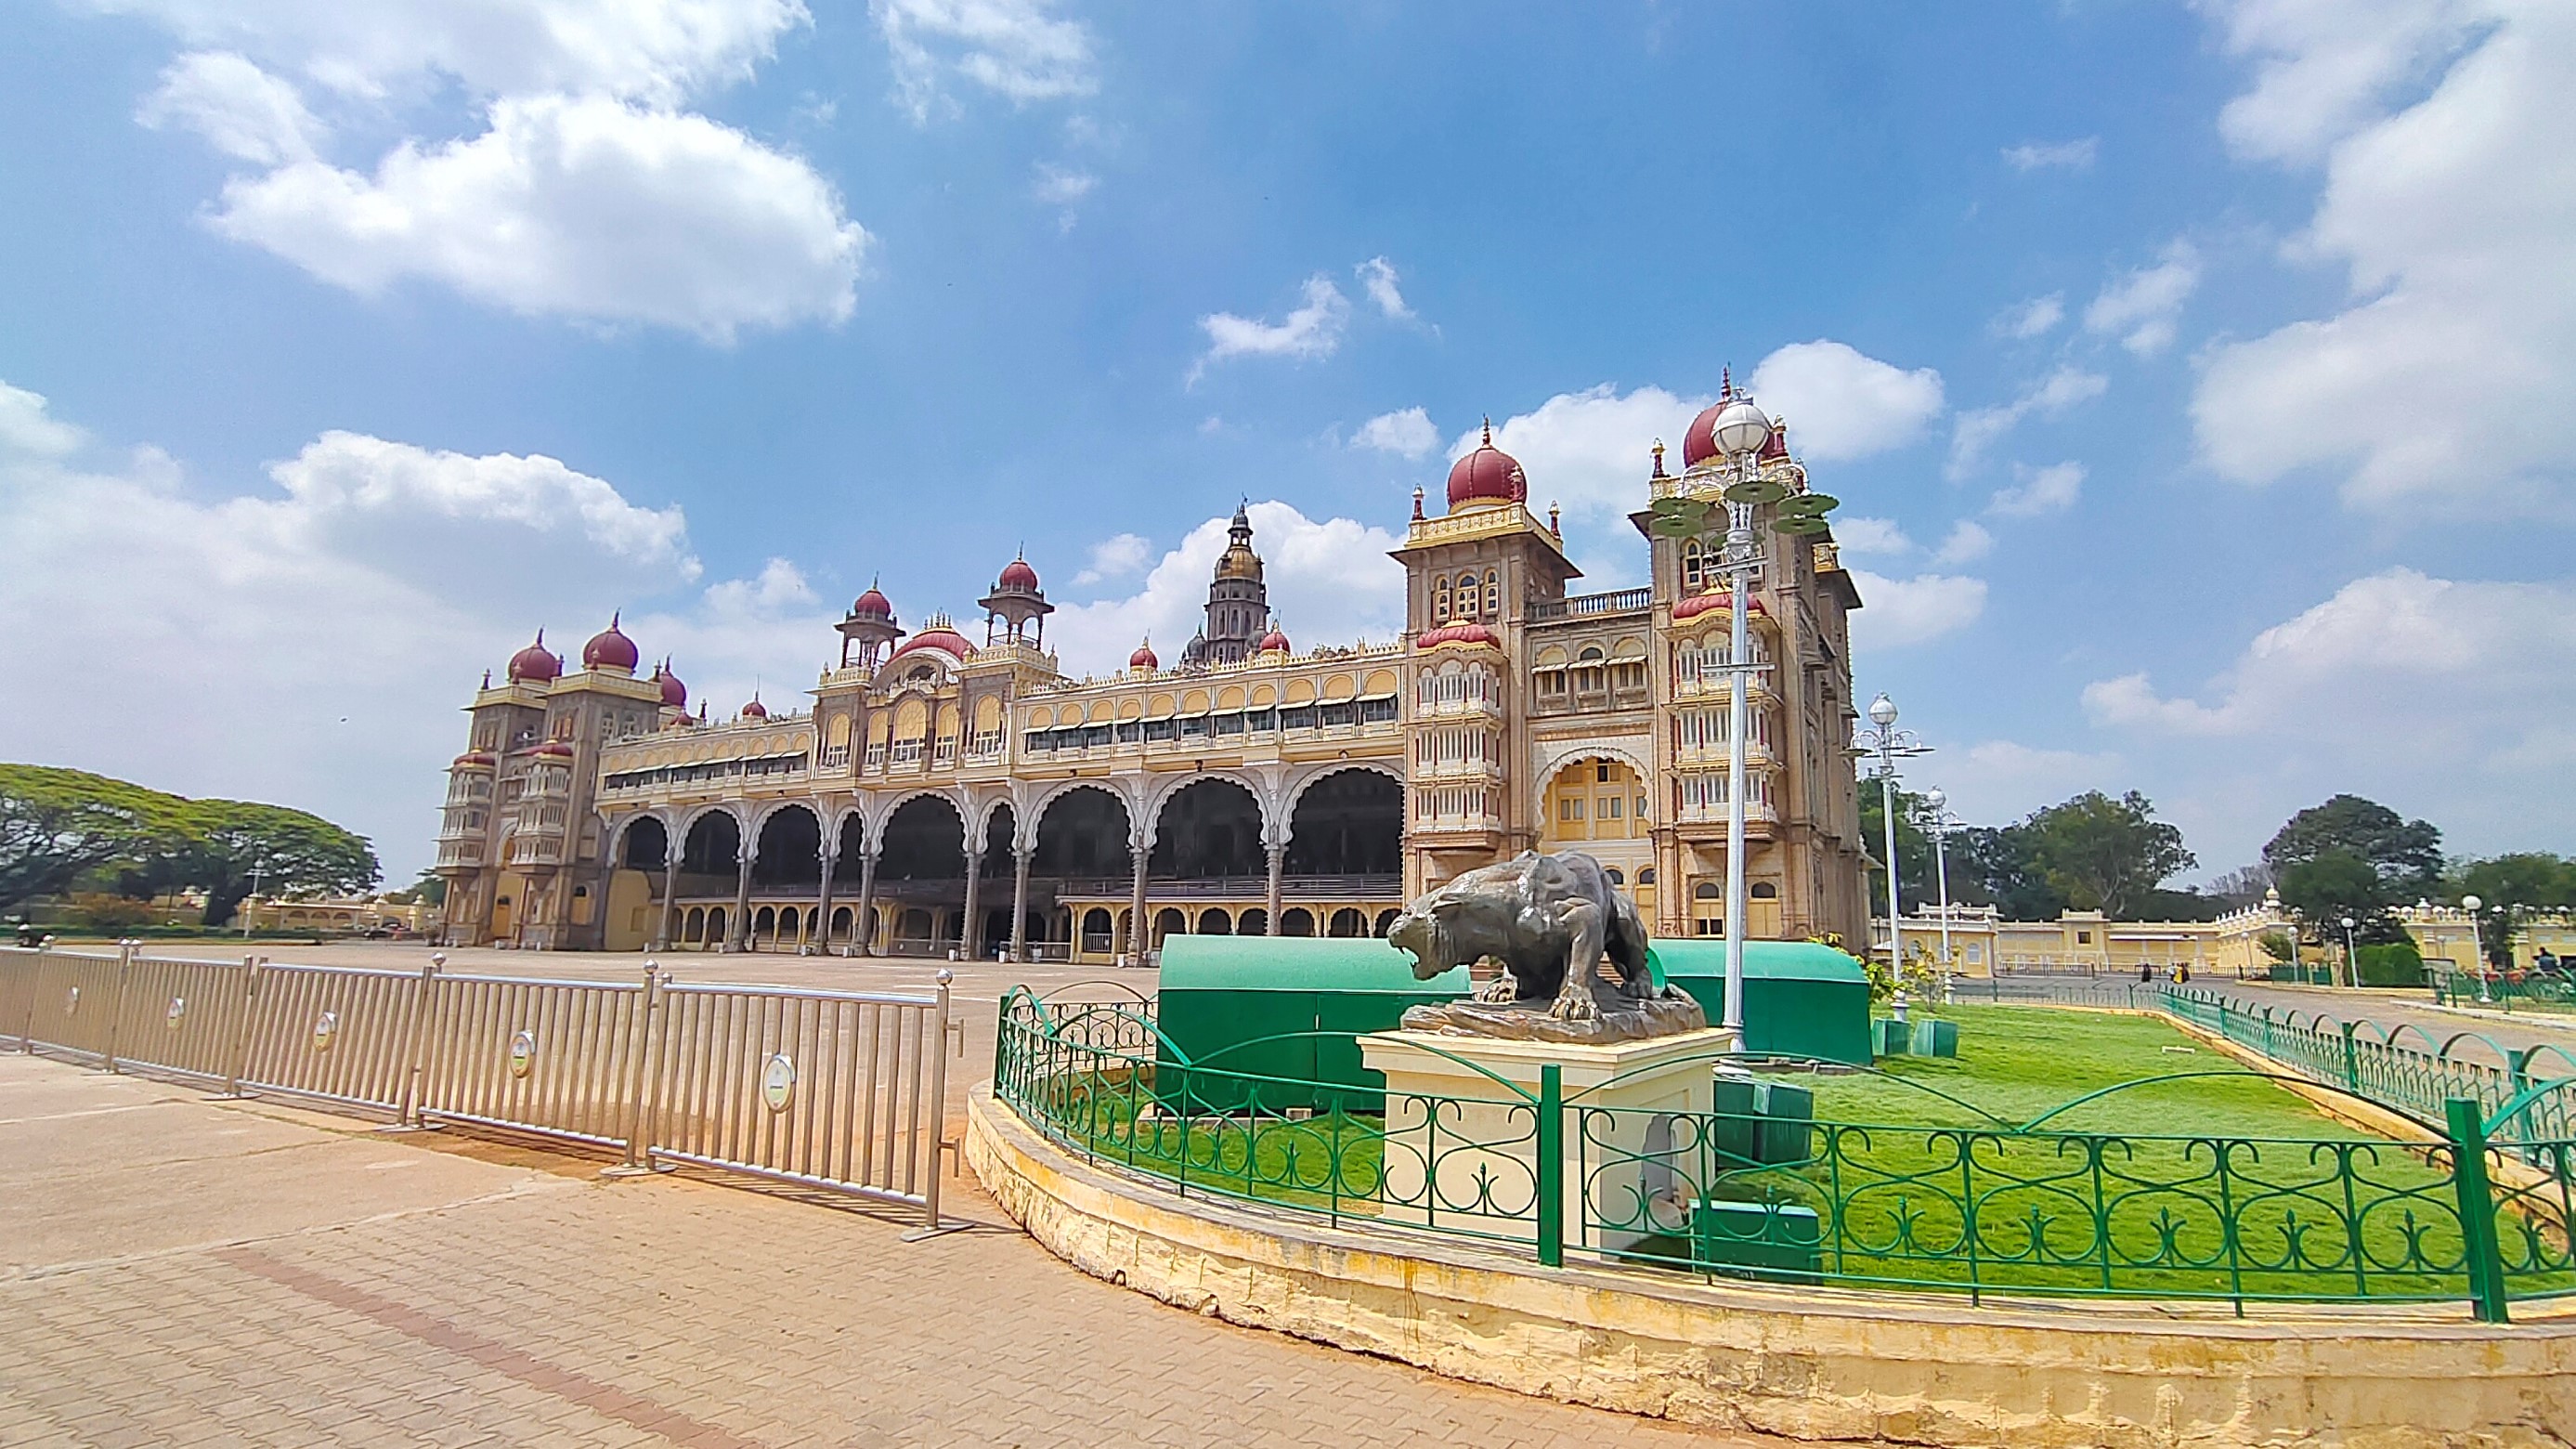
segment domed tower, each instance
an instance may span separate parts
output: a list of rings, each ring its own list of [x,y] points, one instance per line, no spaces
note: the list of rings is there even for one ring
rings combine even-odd
[[[1190,642],[1181,662],[1185,667],[1237,663],[1253,657],[1269,616],[1263,562],[1251,547],[1252,529],[1245,504],[1240,502],[1229,526],[1229,543],[1215,567],[1205,609],[1205,622],[1199,635]]]
[[[891,643],[905,632],[898,627],[889,601],[873,580],[870,588],[855,600],[847,616],[836,628],[844,640],[840,667],[851,667],[855,647],[860,666],[873,668]]]
[[[1002,569],[991,592],[980,602],[987,612],[987,647],[995,643],[998,626],[1002,643],[1028,642],[1042,648],[1044,618],[1055,609],[1044,597],[1037,572],[1025,560],[1024,553]]]

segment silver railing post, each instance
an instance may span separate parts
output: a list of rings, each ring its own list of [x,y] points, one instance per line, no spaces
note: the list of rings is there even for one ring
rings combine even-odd
[[[117,1042],[128,976],[137,943],[132,938],[116,942],[119,952],[116,969],[116,987],[110,1002],[104,1053],[104,1068],[111,1074],[118,1073]]]
[[[434,953],[417,978],[407,1049],[408,1060],[397,1117],[397,1125],[419,1127],[421,1123],[422,1088],[426,1076],[430,1033],[429,1016],[435,980],[446,959],[444,953]]]
[[[655,1106],[660,1078],[658,1067],[661,1021],[667,1012],[657,960],[647,958],[631,1041],[632,1060],[626,1086],[626,1149],[621,1163],[603,1172],[610,1176],[633,1176],[650,1172],[650,1134],[655,1130]]]
[[[261,959],[254,955],[245,955],[242,960],[242,988],[233,1039],[227,1052],[224,1096],[239,1098],[242,1094],[241,1082],[247,1071],[247,1060],[257,999],[257,981]]]
[[[945,1079],[952,1031],[951,1006],[953,971],[943,968],[936,973],[936,1042],[929,1065],[930,1160],[927,1167],[924,1195],[925,1227],[936,1231],[940,1226],[940,1170],[947,1153]],[[958,1049],[962,1051],[962,1032],[957,1033]]]
[[[36,1001],[43,979],[47,958],[51,952],[52,938],[49,934],[39,939],[33,969],[35,974],[27,989],[27,1011],[22,1022],[21,1045],[23,1055],[34,1055],[33,1024],[36,1017]]]

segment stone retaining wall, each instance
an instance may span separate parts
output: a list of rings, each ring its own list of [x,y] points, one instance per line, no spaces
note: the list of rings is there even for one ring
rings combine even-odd
[[[1045,1246],[1083,1271],[1185,1308],[1536,1395],[1723,1428],[1822,1440],[2075,1449],[2223,1445],[2516,1449],[2576,1442],[2576,1313],[2492,1328],[2437,1312],[2250,1308],[2246,1320],[2200,1304],[1972,1305],[1933,1295],[1721,1287],[1579,1266],[1541,1272],[1534,1263],[1449,1242],[1349,1230],[1229,1203],[1185,1198],[1065,1154],[979,1087],[970,1102],[967,1160],[1004,1210]]]

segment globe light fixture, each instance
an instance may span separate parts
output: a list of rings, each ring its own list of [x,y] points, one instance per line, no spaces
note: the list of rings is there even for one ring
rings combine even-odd
[[[2481,1004],[2490,1002],[2488,970],[2478,918],[2478,913],[2485,902],[2476,894],[2463,894],[2460,905],[2469,913],[2472,935],[2472,947],[2473,967],[2479,983]]]
[[[1860,733],[1854,744],[1856,754],[1875,754],[1879,761],[1878,776],[1882,789],[1885,864],[1887,868],[1891,974],[1900,978],[1903,967],[1901,905],[1897,852],[1895,790],[1898,758],[1927,754],[1930,749],[1909,733],[1895,729],[1898,709],[1883,691],[1870,705],[1866,715],[1874,727]]]
[[[1899,716],[1899,711],[1887,694],[1882,691],[1873,701],[1866,711],[1870,720],[1882,730],[1892,728]]]
[[[1723,454],[1737,458],[1758,453],[1768,444],[1773,434],[1773,426],[1768,416],[1748,397],[1740,395],[1720,410],[1712,425],[1712,439]]]
[[[2353,933],[2357,923],[2352,915],[2344,915],[2340,922],[2345,933],[2347,946],[2345,974],[2347,986],[2358,987],[2357,962]]]

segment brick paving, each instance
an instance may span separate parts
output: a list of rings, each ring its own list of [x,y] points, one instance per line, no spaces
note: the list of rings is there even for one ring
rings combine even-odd
[[[1189,1314],[1074,1273],[1014,1230],[961,1178],[951,1205],[987,1226],[908,1243],[904,1218],[678,1175],[606,1182],[595,1161],[450,1133],[390,1135],[353,1121],[12,1056],[0,1057],[0,1444],[13,1446],[378,1445],[774,1446],[795,1445],[1550,1445],[1728,1443],[1672,1425],[1532,1399]]]

